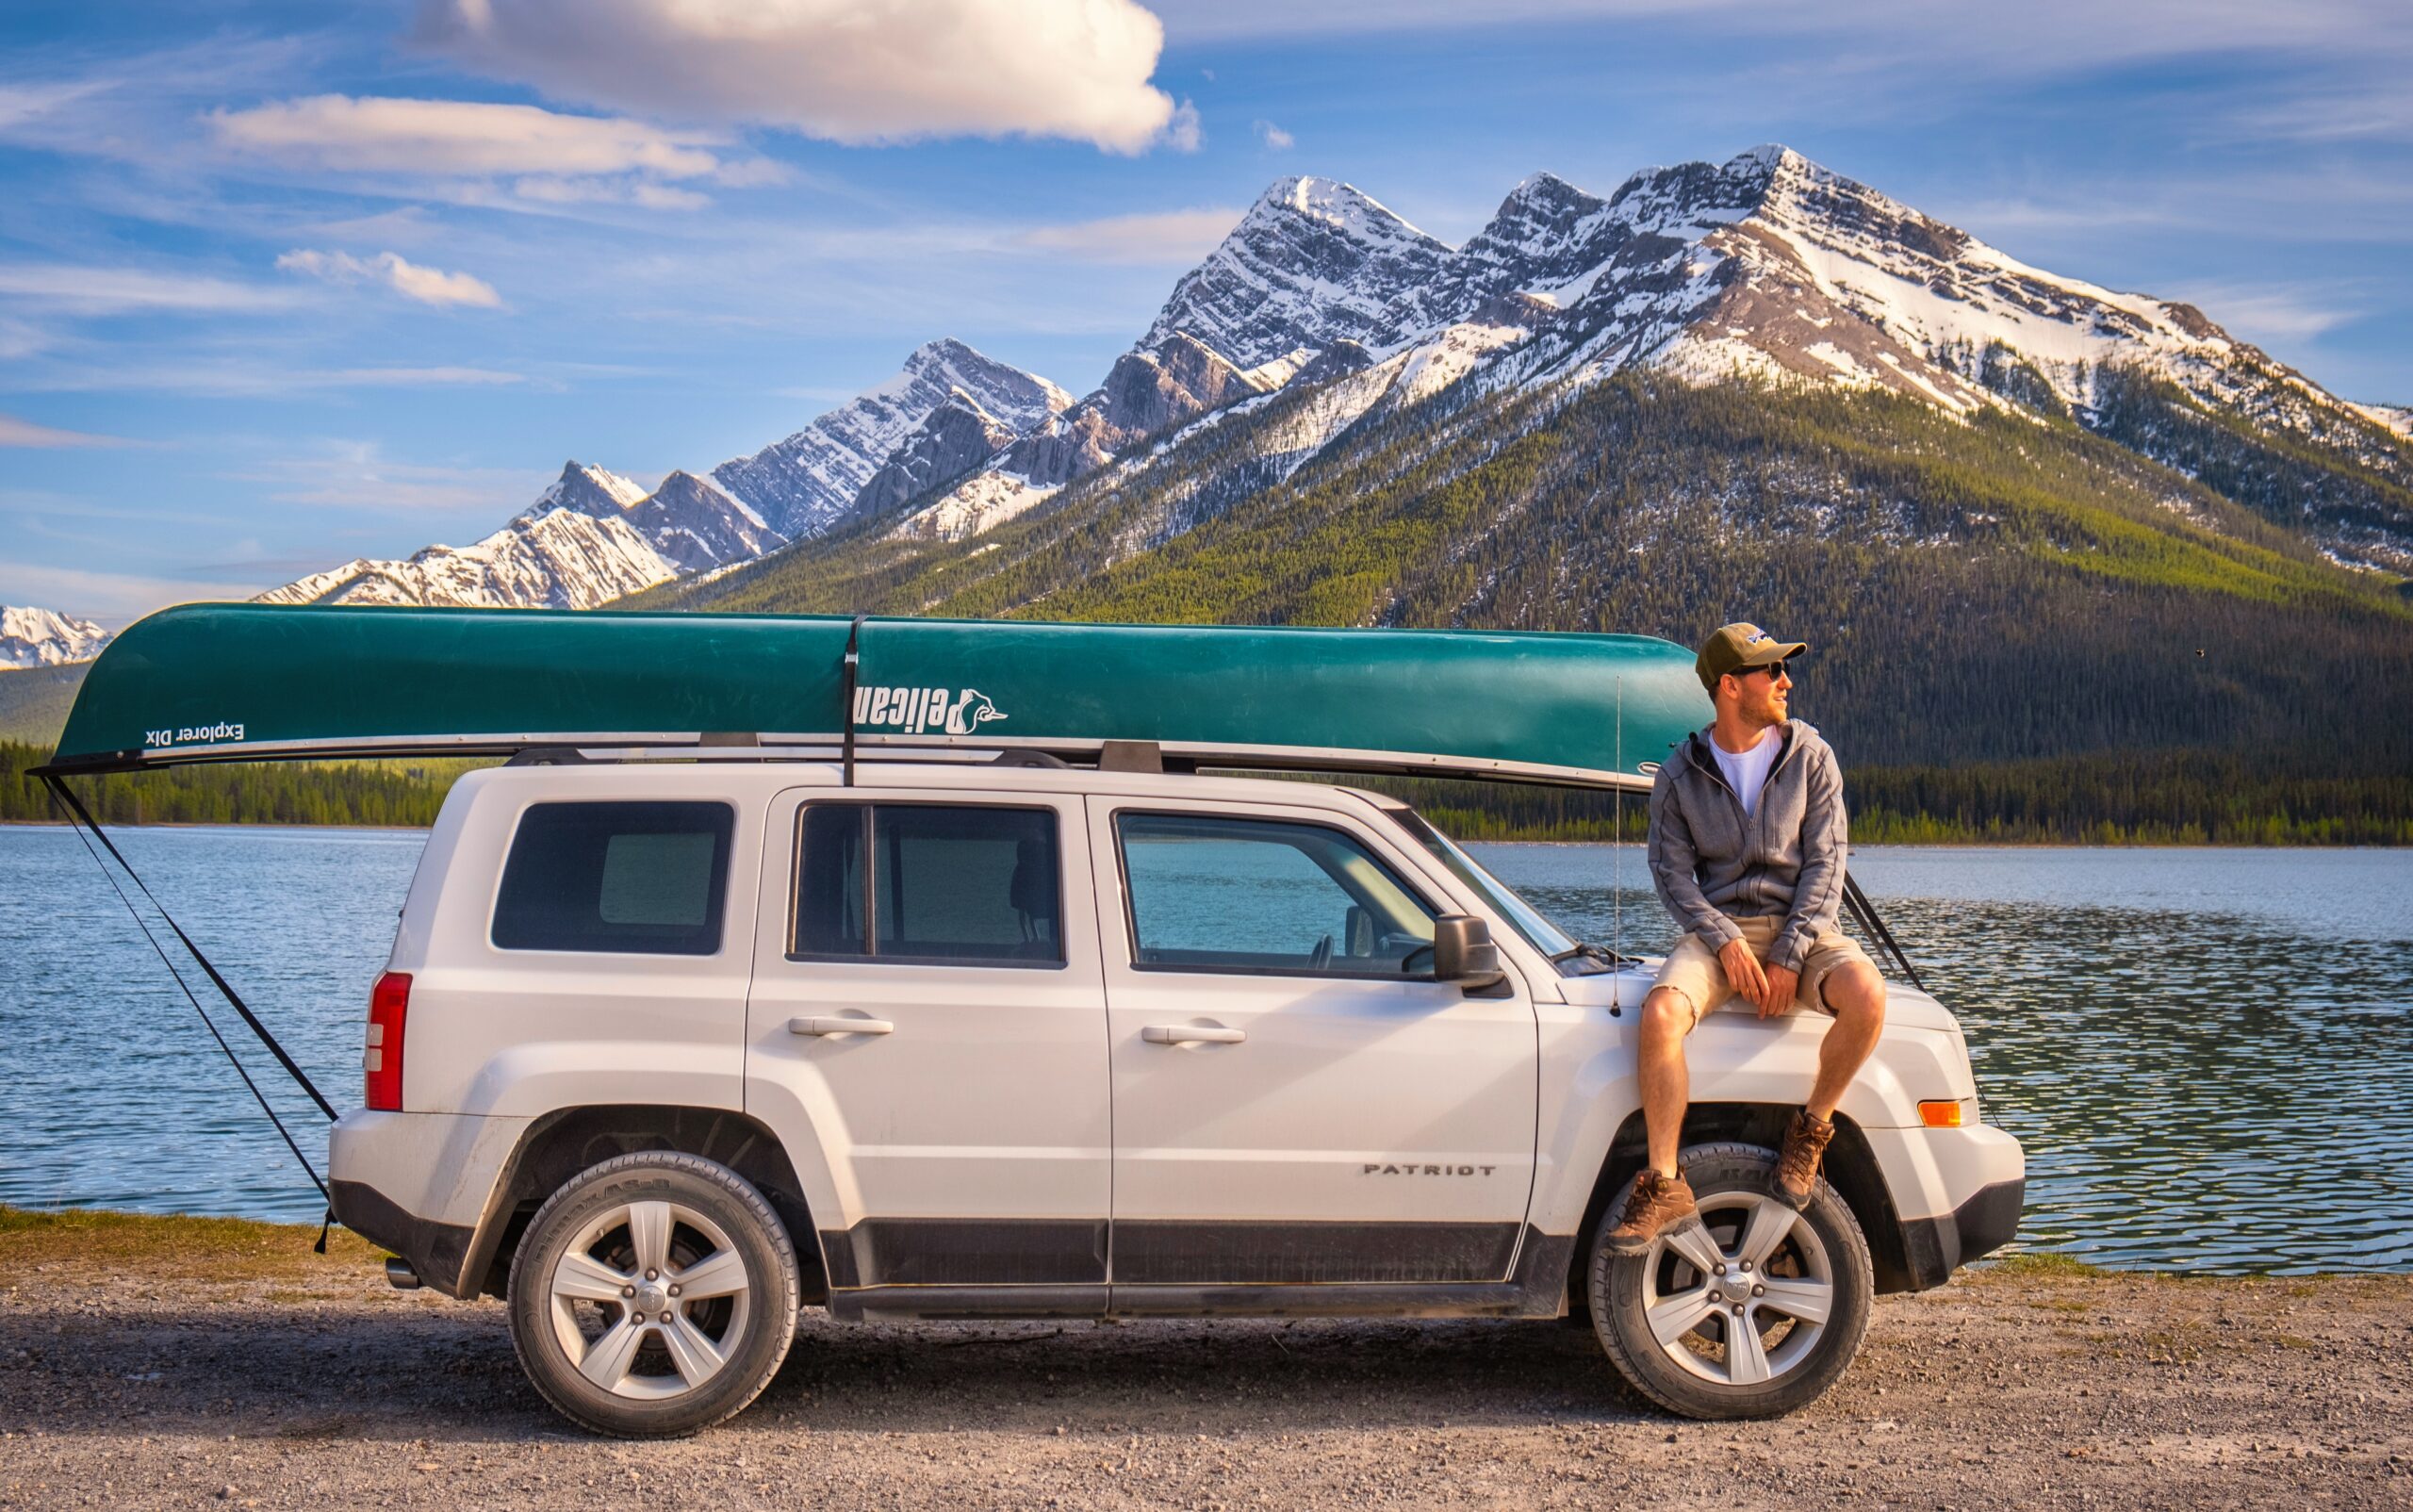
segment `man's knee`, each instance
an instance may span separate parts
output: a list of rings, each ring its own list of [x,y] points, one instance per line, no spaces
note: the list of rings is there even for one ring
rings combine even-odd
[[[1840,1018],[1847,1017],[1882,1024],[1886,1005],[1886,990],[1883,978],[1872,963],[1863,961],[1853,961],[1838,968],[1828,977],[1820,989],[1827,1006]]]
[[[1691,1004],[1683,993],[1673,987],[1655,987],[1646,998],[1641,1011],[1641,1026],[1645,1033],[1654,1036],[1672,1034],[1680,1038],[1688,1033],[1695,1016]]]

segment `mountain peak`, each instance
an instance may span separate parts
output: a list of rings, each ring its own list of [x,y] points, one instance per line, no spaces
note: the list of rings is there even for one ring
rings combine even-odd
[[[1388,302],[1433,276],[1451,250],[1352,186],[1333,179],[1301,175],[1278,180],[1264,192],[1223,241],[1180,281],[1134,352],[1156,352],[1176,332],[1188,334],[1244,370],[1305,350],[1312,353],[1338,339],[1363,340]]]
[[[45,609],[32,607],[0,607],[0,668],[18,669],[83,661],[97,655],[112,636],[97,623]]]
[[[1425,236],[1421,231],[1379,202],[1344,181],[1309,175],[1295,175],[1277,180],[1259,196],[1249,214],[1305,216],[1352,235],[1372,235],[1386,238]]]
[[[559,477],[542,492],[522,517],[533,519],[557,508],[567,508],[596,518],[610,518],[646,498],[646,490],[632,480],[602,468],[572,460],[566,461]]]

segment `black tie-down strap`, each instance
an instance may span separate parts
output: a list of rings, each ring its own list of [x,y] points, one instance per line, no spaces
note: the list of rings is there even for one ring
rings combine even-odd
[[[860,614],[852,618],[842,665],[842,785],[851,787],[854,783],[856,739],[855,711],[860,666],[859,635],[867,616]]]
[[[42,779],[61,814],[75,831],[182,992],[321,1196],[330,1202],[328,1220],[332,1222],[331,1197],[323,1180],[165,950],[152,928],[92,844],[95,839],[146,899],[189,956],[284,1069],[331,1122],[338,1116],[328,1099],[157,899],[74,793],[57,776],[46,774]],[[316,1248],[324,1254],[327,1229],[323,1224]]]
[[[1847,874],[1844,885],[1844,902],[1855,922],[1865,935],[1890,956],[1915,987],[1926,993],[1925,985],[1894,936],[1856,881]]]

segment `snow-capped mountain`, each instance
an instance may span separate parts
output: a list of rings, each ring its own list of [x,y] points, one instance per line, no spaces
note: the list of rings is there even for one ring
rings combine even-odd
[[[1306,178],[1277,182],[1207,259],[1183,277],[1148,332],[1100,387],[895,530],[901,536],[958,538],[1018,516],[1123,453],[1122,470],[1145,468],[1181,430],[1225,407],[1314,388],[1256,441],[1276,451],[1248,459],[1252,476],[1285,477],[1351,428],[1467,382],[1466,393],[1562,389],[1640,366],[1704,383],[1736,377],[1890,391],[1961,413],[1990,405],[2067,417],[2185,472],[2195,470],[2175,426],[2134,414],[2139,383],[2171,385],[2186,403],[2344,452],[2399,487],[2413,486],[2401,410],[2345,403],[2183,304],[2116,291],[2037,269],[1781,146],[1765,146],[1720,164],[1694,163],[1636,173],[1604,200],[1546,173],[1518,184],[1479,235],[1450,250],[1348,186]],[[2338,507],[2306,498],[2302,510],[2339,561],[2413,568],[2413,522],[2354,501]]]
[[[785,537],[767,527],[761,516],[712,480],[681,470],[672,472],[656,491],[628,509],[623,517],[666,562],[681,573],[702,571],[760,555],[785,543]]]
[[[1135,351],[1157,351],[1175,333],[1189,336],[1244,370],[1292,358],[1301,362],[1338,339],[1367,340],[1393,303],[1436,277],[1450,258],[1450,249],[1351,186],[1325,178],[1293,177],[1280,180],[1264,192],[1222,243],[1180,281]]]
[[[911,353],[901,372],[759,452],[724,462],[711,471],[714,481],[755,511],[772,530],[790,540],[818,534],[853,511],[860,496],[888,461],[936,412],[961,394],[978,410],[1020,434],[1067,407],[1072,398],[1050,381],[996,361],[952,338],[929,342]]]
[[[535,518],[556,508],[567,508],[597,518],[616,518],[646,499],[648,490],[633,481],[604,468],[573,460],[565,464],[562,475],[537,497],[521,518]]]
[[[36,607],[0,607],[0,668],[21,669],[78,662],[94,658],[113,636],[97,623]]]
[[[259,595],[255,601],[298,604],[392,604],[460,607],[593,608],[674,577],[677,571],[624,518],[598,518],[560,506],[533,518],[524,517],[466,548],[434,545],[402,561],[357,560]]]

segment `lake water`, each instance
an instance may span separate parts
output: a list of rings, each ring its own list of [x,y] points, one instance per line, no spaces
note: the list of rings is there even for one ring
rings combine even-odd
[[[2022,1242],[2109,1265],[2221,1271],[2413,1270],[2413,851],[1860,848],[1852,865],[1924,977],[1968,1030],[1986,1114],[2026,1143],[2031,1184]],[[316,1219],[317,1198],[73,833],[59,829],[0,827],[0,1201]],[[148,882],[340,1108],[357,1102],[360,1020],[422,843],[417,832],[190,829],[113,831]],[[1578,934],[1657,953],[1673,932],[1644,884],[1639,849],[1584,846],[1481,846],[1485,863]],[[323,1157],[323,1122],[247,1038],[238,1044],[315,1161]],[[195,976],[195,989],[232,1040],[244,1031]]]

